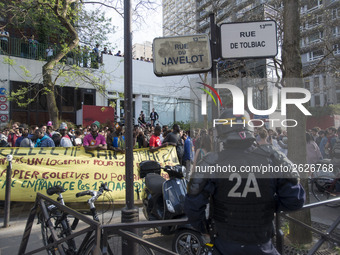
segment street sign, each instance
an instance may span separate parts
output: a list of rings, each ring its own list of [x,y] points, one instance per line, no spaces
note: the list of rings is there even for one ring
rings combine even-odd
[[[7,122],[8,120],[8,115],[2,114],[0,114],[0,121],[3,122]]]
[[[221,25],[221,48],[222,58],[227,59],[256,58],[260,58],[273,57],[277,55],[278,51],[276,22],[272,20],[265,20],[263,21],[252,22],[236,23],[226,23]]]
[[[6,89],[4,88],[0,88],[0,95],[4,95],[6,93]]]
[[[6,111],[8,108],[9,107],[5,104],[0,104],[0,110],[2,111]]]
[[[164,76],[186,74],[205,72],[209,71],[211,69],[212,65],[209,36],[205,33],[200,35],[196,35],[172,37],[155,38],[153,42],[154,70],[155,75],[160,76]]]
[[[0,95],[0,103],[4,103],[7,102],[7,97],[2,95],[1,97]]]

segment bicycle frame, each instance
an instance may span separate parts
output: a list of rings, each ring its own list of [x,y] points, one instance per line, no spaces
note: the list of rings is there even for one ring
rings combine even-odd
[[[89,239],[94,233],[95,241],[95,249],[93,255],[100,255],[100,246],[101,232],[100,223],[94,220],[89,218],[82,214],[58,202],[53,200],[46,196],[40,193],[37,193],[35,203],[33,207],[30,212],[26,225],[21,243],[19,249],[18,254],[23,255],[27,255],[34,254],[52,247],[56,247],[60,255],[64,255],[65,253],[60,245],[68,240],[75,238],[86,233],[86,235],[79,248],[79,252],[84,247]],[[64,238],[58,238],[54,229],[51,221],[48,215],[48,211],[45,205],[45,201],[56,206],[61,212],[69,214],[82,221],[88,225],[85,229],[77,231],[68,236]],[[53,242],[48,245],[34,250],[26,253],[27,246],[33,223],[35,219],[37,212],[38,206],[41,209],[47,224],[48,228],[50,229]]]

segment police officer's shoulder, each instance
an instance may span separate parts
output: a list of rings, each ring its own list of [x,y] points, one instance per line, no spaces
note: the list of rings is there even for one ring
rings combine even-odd
[[[281,171],[276,174],[276,178],[286,179],[288,181],[295,185],[300,182],[299,181],[300,177],[299,174],[294,167],[294,165],[291,160],[288,159],[286,155],[269,144],[265,144],[267,145],[262,145],[256,148],[253,152],[253,153],[260,154],[264,156],[267,155],[270,159],[274,166],[281,166]]]
[[[204,191],[204,189],[210,177],[209,172],[205,172],[193,171],[192,175],[189,182],[187,189],[188,189],[188,194],[191,195],[197,195]],[[218,153],[214,152],[210,152],[203,156],[201,160],[198,162],[198,166],[211,166],[216,164],[218,160]]]

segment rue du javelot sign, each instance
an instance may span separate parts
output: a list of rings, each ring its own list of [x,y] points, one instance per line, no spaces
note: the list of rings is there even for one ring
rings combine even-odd
[[[236,23],[231,23],[221,24],[221,46],[222,58],[226,59],[229,58],[257,58],[272,57],[276,56],[278,51],[276,22],[272,20],[265,20],[263,21],[252,22]]]
[[[155,38],[153,42],[154,69],[154,73],[158,76],[162,76],[197,73],[209,71],[212,65],[211,58],[210,43],[208,35],[203,34],[201,35],[196,35],[172,37]]]

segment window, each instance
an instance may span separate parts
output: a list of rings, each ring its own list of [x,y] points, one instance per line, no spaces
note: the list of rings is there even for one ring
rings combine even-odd
[[[334,26],[336,27],[332,27],[332,33],[334,37],[336,37],[340,35],[340,30],[338,26]]]
[[[304,13],[307,12],[307,5],[303,5],[305,6],[301,6],[301,10],[300,11],[302,15]]]
[[[323,57],[323,51],[321,50],[315,50],[317,51],[309,52],[307,56],[308,61],[313,61],[319,59]]]
[[[315,97],[314,95],[315,105],[316,106],[320,106],[320,97],[321,96],[317,95]]]
[[[305,27],[310,28],[312,28],[316,26],[321,24],[323,20],[321,15],[315,15],[313,18],[308,21],[308,25],[305,24]]]
[[[334,44],[333,47],[333,54],[335,55],[340,54],[340,49],[338,44]]]
[[[304,85],[305,89],[310,90],[310,81],[308,80],[304,82]]]
[[[320,91],[319,76],[315,76],[317,77],[314,77],[314,84],[313,85],[314,89],[314,93],[319,93]]]
[[[332,18],[333,20],[338,18],[339,12],[339,8],[335,9],[332,9]]]
[[[148,115],[149,117],[150,111],[150,102],[148,101],[142,101],[142,108],[143,112],[147,118]]]
[[[320,42],[323,37],[323,31],[318,31],[312,34],[308,37],[308,42],[311,43]]]
[[[312,12],[317,9],[321,7],[323,3],[323,1],[321,0],[312,0],[309,5],[309,7],[308,12]]]

